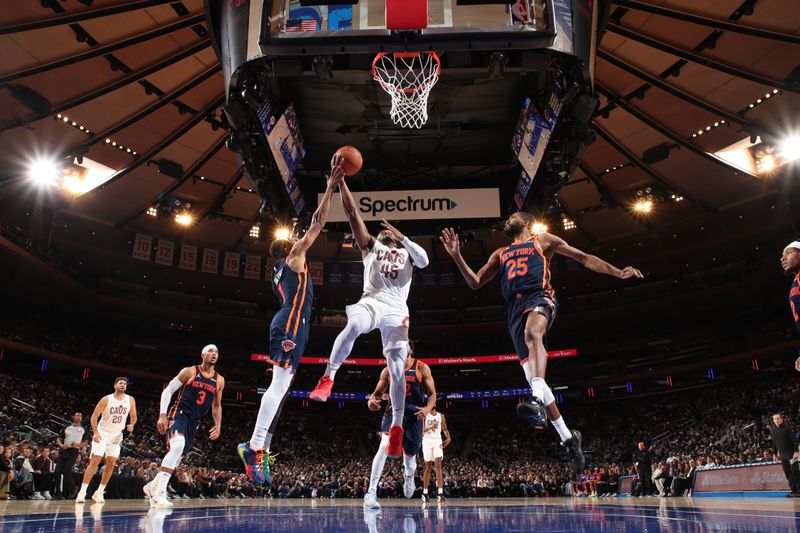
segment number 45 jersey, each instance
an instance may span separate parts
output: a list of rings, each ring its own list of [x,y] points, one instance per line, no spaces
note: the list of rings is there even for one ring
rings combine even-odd
[[[364,267],[364,295],[373,297],[385,303],[397,303],[405,306],[407,301],[413,274],[413,265],[409,257],[408,251],[404,247],[392,248],[387,246],[376,240],[373,244],[372,250],[366,256],[363,261]]]

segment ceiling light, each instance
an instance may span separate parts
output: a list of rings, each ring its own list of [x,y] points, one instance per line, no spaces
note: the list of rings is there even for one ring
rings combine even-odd
[[[191,215],[189,214],[183,213],[185,214],[177,214],[175,217],[175,221],[179,224],[186,226],[190,225],[192,223],[193,219]]]
[[[562,219],[563,229],[566,230],[571,230],[575,228],[576,226],[575,222],[569,218],[563,217]]]
[[[536,235],[539,235],[547,232],[549,228],[546,224],[538,222],[535,222],[532,227],[532,233]]]
[[[775,169],[777,165],[775,159],[775,157],[771,154],[767,154],[762,157],[756,160],[756,169],[759,174],[764,174],[769,173]]]
[[[275,230],[275,239],[278,240],[287,240],[290,238],[291,234],[291,230],[287,228],[279,228]]]
[[[249,235],[249,236],[256,239],[260,237],[260,226],[258,225],[254,225],[250,228]]]
[[[54,160],[39,159],[30,163],[28,170],[28,177],[38,185],[43,186],[57,186],[61,173],[61,169]]]
[[[648,214],[652,212],[653,206],[653,202],[650,200],[639,200],[634,204],[633,208],[636,213],[643,214]]]
[[[800,135],[793,135],[780,142],[779,147],[779,151],[782,159],[786,162],[800,159]]]
[[[158,211],[156,207],[154,206],[152,206],[147,209],[146,214],[152,217],[156,217],[158,213]]]

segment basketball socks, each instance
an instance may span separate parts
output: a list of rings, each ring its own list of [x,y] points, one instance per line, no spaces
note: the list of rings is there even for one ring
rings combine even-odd
[[[172,474],[162,470],[157,473],[156,480],[158,493],[162,496],[166,497],[167,492],[167,488]]]
[[[522,366],[525,373],[526,379],[530,384],[532,389],[532,395],[539,400],[546,406],[550,405],[555,401],[555,397],[552,391],[543,378],[537,377],[531,377],[531,371],[527,362]],[[555,420],[551,420],[552,425],[556,430],[562,442],[570,439],[572,435],[566,424],[561,416]]]
[[[551,421],[553,426],[556,430],[560,438],[562,443],[571,438],[572,436],[571,431],[567,428],[566,424],[563,419],[563,416]]]
[[[98,485],[97,491],[103,494],[106,487],[106,485],[101,483],[101,484]]]
[[[291,369],[274,366],[272,381],[269,387],[262,397],[260,406],[254,430],[249,443],[250,447],[255,450],[261,449],[266,439],[274,419],[280,408],[284,397],[288,391],[293,378],[293,374]]]
[[[387,361],[387,367],[390,377],[390,395],[392,410],[392,426],[401,426],[402,423],[405,400],[406,388],[404,376],[406,360],[408,352],[408,346],[404,343],[399,348],[389,349],[383,351]]]
[[[335,340],[326,370],[323,375],[335,380],[335,374],[351,352],[355,341],[359,336],[369,331],[372,321],[369,311],[359,304],[352,307],[348,313],[348,321],[346,326],[339,334]]]
[[[85,495],[88,489],[88,483],[82,483],[81,486],[79,493]]]
[[[389,437],[387,434],[383,434],[377,451],[373,459],[368,492],[376,494],[379,481],[387,458],[386,449],[388,445]]]
[[[405,476],[414,476],[416,469],[417,465],[416,456],[410,456],[404,453],[403,455],[404,471]]]

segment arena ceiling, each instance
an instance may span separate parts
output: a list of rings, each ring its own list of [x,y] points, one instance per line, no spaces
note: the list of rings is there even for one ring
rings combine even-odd
[[[116,172],[105,185],[59,205],[64,212],[109,225],[218,247],[253,249],[262,245],[245,238],[259,213],[260,199],[244,176],[235,155],[226,148],[225,120],[219,108],[223,102],[223,75],[206,27],[202,0],[9,0],[0,14],[0,172],[8,179],[20,174],[33,159],[76,151]],[[800,11],[779,0],[722,0],[700,3],[693,0],[616,0],[596,58],[595,85],[600,101],[594,122],[598,140],[587,149],[576,172],[558,194],[562,212],[547,213],[553,230],[562,234],[561,214],[578,223],[568,238],[586,244],[645,234],[657,228],[778,196],[792,166],[783,167],[768,175],[749,175],[712,154],[754,135],[780,142],[800,129]],[[486,144],[464,143],[447,147],[443,160],[471,158],[478,178],[470,186],[491,186],[492,173],[513,170],[508,137],[491,133],[510,119],[492,91],[514,81],[508,77],[481,86],[467,104],[488,133]],[[347,136],[333,126],[349,124],[348,114],[361,112],[325,100],[322,87],[304,83],[308,108],[299,112],[305,134],[327,149],[346,142]],[[158,199],[171,194],[191,202],[195,222],[188,230],[167,219],[147,216],[146,211]],[[648,187],[668,198],[648,220],[633,215],[629,207],[637,192]],[[442,181],[441,169],[414,175],[427,186]],[[353,188],[381,186],[361,182]]]

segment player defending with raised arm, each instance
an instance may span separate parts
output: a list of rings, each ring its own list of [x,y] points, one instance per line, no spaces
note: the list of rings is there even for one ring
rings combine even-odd
[[[427,364],[413,357],[413,346],[406,360],[403,376],[405,399],[404,413],[402,421],[403,434],[402,441],[404,472],[404,496],[412,499],[415,489],[414,477],[417,464],[417,458],[422,440],[422,424],[436,404],[436,391],[430,368]],[[364,499],[364,508],[377,509],[381,507],[377,500],[377,489],[387,456],[387,449],[393,416],[393,408],[391,402],[383,416],[381,426],[381,442],[373,460],[369,487]],[[387,367],[381,373],[375,389],[368,400],[368,408],[372,411],[378,411],[384,394],[392,381]],[[426,390],[429,398],[424,399]]]
[[[407,300],[413,275],[413,267],[424,268],[430,263],[424,249],[404,236],[400,231],[385,220],[381,224],[383,229],[376,238],[369,234],[346,182],[340,188],[343,207],[362,255],[364,265],[363,294],[358,303],[346,307],[348,320],[345,329],[336,337],[325,373],[309,396],[312,400],[325,402],[330,397],[336,372],[351,352],[355,340],[361,335],[378,328],[381,332],[383,351],[391,381],[390,390],[393,412],[387,452],[388,456],[399,457],[402,453],[402,422],[404,409],[405,387],[403,383],[403,376],[408,347],[409,314]]]
[[[84,503],[88,486],[104,456],[106,465],[99,484],[91,498],[98,503],[104,503],[104,490],[113,473],[115,465],[120,454],[123,437],[123,429],[132,432],[137,422],[136,404],[134,398],[126,394],[128,379],[124,377],[117,377],[114,383],[114,393],[103,397],[96,406],[90,418],[93,436],[91,447],[91,458],[83,477],[82,484],[75,501],[79,503]],[[126,421],[130,415],[130,423],[126,425]]]
[[[150,498],[150,505],[157,508],[170,508],[174,505],[167,499],[167,486],[172,475],[186,450],[190,450],[194,436],[199,428],[202,418],[211,410],[214,424],[210,431],[209,438],[215,440],[220,437],[222,416],[222,405],[221,401],[225,380],[215,369],[219,354],[218,349],[214,344],[208,344],[201,352],[202,364],[183,368],[176,377],[172,379],[162,393],[160,403],[160,411],[157,427],[158,432],[166,435],[167,453],[162,461],[159,472],[155,479],[144,486],[144,494]],[[172,396],[176,391],[180,391],[171,409],[167,412]]]
[[[431,468],[435,463],[437,486],[437,498],[440,503],[444,501],[442,463],[444,449],[449,446],[452,440],[447,425],[445,415],[438,412],[434,406],[431,413],[427,415],[424,422],[422,446],[423,458],[425,463],[423,477],[423,487],[422,498],[423,502],[429,501],[428,492],[430,478]],[[443,443],[441,436],[444,432],[445,439]]]
[[[238,444],[237,450],[248,476],[254,483],[268,485],[271,481],[269,469],[270,456],[269,451],[272,438],[279,415],[298,367],[309,337],[310,323],[313,298],[313,285],[310,278],[306,261],[306,253],[319,235],[327,221],[331,199],[334,191],[343,181],[344,173],[341,167],[342,156],[334,156],[330,175],[325,192],[308,229],[302,238],[278,239],[271,244],[270,251],[273,258],[279,259],[273,269],[272,282],[273,290],[281,305],[280,310],[274,315],[270,327],[269,362],[273,365],[272,382],[262,398],[254,429],[250,441]]]
[[[790,288],[789,297],[789,301],[792,317],[799,332],[800,330],[800,241],[795,240],[784,248],[781,263],[785,273],[792,275],[793,279]],[[800,372],[800,356],[795,363],[795,369]]]
[[[558,433],[562,443],[569,449],[571,466],[576,473],[582,471],[584,466],[580,432],[568,430],[556,404],[554,395],[545,381],[547,355],[544,339],[556,316],[557,306],[554,292],[551,286],[549,265],[555,253],[574,259],[590,270],[624,279],[643,277],[640,271],[632,267],[619,269],[593,255],[587,254],[573,247],[557,236],[547,233],[536,235],[531,232],[535,219],[531,213],[516,212],[505,221],[504,232],[514,240],[509,246],[495,250],[476,274],[466,263],[461,254],[458,237],[452,228],[443,230],[441,240],[447,251],[453,258],[471,289],[479,289],[497,275],[501,275],[502,294],[508,306],[509,330],[528,382],[532,388],[533,402],[519,404],[516,413],[537,429],[545,429],[548,417]]]

